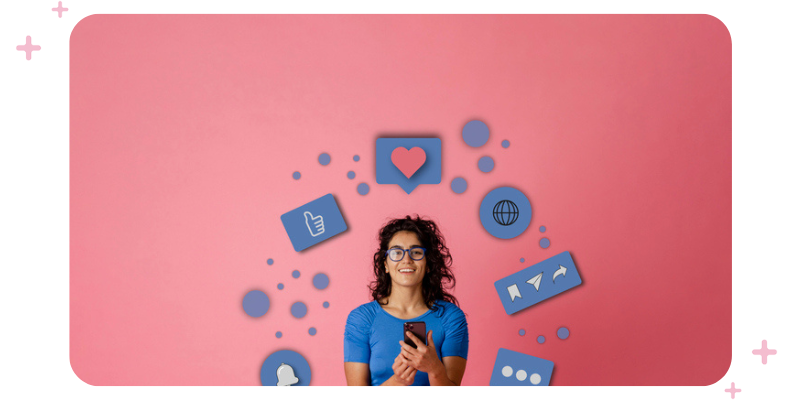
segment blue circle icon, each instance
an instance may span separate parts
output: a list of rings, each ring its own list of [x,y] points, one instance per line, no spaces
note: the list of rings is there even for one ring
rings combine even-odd
[[[508,187],[500,187],[493,190],[486,195],[481,203],[479,213],[481,222],[485,230],[493,236],[502,239],[511,239],[516,237],[523,233],[529,225],[533,215],[533,212],[531,204],[527,197],[520,191],[514,188]]]
[[[280,350],[269,355],[262,365],[260,372],[260,378],[262,386],[309,386],[311,377],[310,367],[307,361],[303,356],[296,352],[291,350]]]
[[[263,292],[259,290],[252,290],[245,295],[242,301],[242,305],[246,314],[252,317],[260,317],[267,313],[270,306],[270,301],[268,296]]]

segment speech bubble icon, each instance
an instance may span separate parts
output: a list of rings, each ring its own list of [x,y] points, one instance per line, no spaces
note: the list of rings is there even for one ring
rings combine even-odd
[[[441,163],[441,139],[437,138],[377,138],[376,143],[376,180],[378,184],[396,184],[409,194],[421,184],[437,184],[441,183],[442,168]]]

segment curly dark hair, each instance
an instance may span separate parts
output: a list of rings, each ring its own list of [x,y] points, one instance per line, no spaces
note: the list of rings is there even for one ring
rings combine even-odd
[[[442,300],[458,305],[457,298],[448,292],[455,287],[455,278],[451,271],[452,258],[439,229],[433,221],[421,218],[417,215],[414,219],[408,215],[404,218],[391,220],[381,228],[378,234],[379,246],[373,257],[373,263],[375,280],[369,286],[374,300],[380,301],[391,294],[392,284],[390,275],[384,272],[387,250],[392,237],[399,231],[409,231],[416,234],[421,244],[426,250],[426,265],[427,271],[422,283],[422,296],[427,306],[433,310],[435,300]]]

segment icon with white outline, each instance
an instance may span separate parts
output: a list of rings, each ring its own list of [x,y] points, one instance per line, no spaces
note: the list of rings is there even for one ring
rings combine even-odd
[[[304,211],[305,222],[307,227],[310,233],[313,237],[319,236],[325,232],[323,218],[321,215],[315,216],[309,211]],[[312,230],[311,222],[313,222],[314,227]]]

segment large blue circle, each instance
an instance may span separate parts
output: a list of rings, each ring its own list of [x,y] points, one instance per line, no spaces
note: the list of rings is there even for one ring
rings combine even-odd
[[[516,237],[523,233],[529,225],[533,215],[533,212],[531,204],[527,197],[520,191],[514,188],[508,187],[499,187],[488,193],[484,198],[480,206],[479,213],[481,222],[485,230],[493,236],[502,239],[511,239]],[[513,214],[506,215],[506,213],[513,211]],[[509,207],[512,202],[514,207]]]
[[[298,382],[291,386],[310,386],[311,372],[310,367],[307,361],[303,356],[296,352],[291,350],[280,350],[269,355],[262,365],[260,372],[260,378],[262,386],[277,386],[278,382],[277,372],[282,363],[291,366],[294,376],[298,378]]]
[[[321,153],[318,158],[319,163],[324,166],[328,165],[331,161],[331,156],[327,153]]]
[[[489,136],[489,128],[485,123],[479,120],[471,120],[462,128],[462,138],[466,144],[472,147],[480,147],[487,143]]]
[[[267,312],[270,306],[270,301],[268,296],[263,292],[259,290],[252,290],[245,295],[242,301],[242,305],[248,316],[255,317],[261,317]]]

